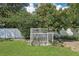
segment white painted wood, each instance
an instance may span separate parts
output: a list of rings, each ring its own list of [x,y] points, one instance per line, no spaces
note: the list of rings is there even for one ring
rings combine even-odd
[[[49,33],[47,29],[48,28],[31,28],[30,31],[30,42],[31,40],[30,45],[32,42],[33,41],[34,41],[38,43],[40,45],[44,45],[42,46],[46,45],[49,45],[49,34],[51,34],[51,41],[53,41],[53,32]],[[36,44],[35,43],[35,45],[36,45]]]

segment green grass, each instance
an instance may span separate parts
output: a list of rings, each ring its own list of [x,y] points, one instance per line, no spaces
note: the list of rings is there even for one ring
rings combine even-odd
[[[74,52],[69,49],[60,47],[56,47],[46,46],[32,46],[26,45],[28,44],[24,41],[18,41],[20,40],[16,41],[6,41],[0,42],[0,56],[70,56],[68,55],[72,56],[76,56],[79,55],[79,52]]]

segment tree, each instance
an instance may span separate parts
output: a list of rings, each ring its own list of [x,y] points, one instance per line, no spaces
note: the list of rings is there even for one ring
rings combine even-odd
[[[68,4],[69,5],[69,8],[68,9],[62,10],[60,9],[60,10],[56,10],[56,7],[53,5],[52,4],[41,4],[41,6],[39,8],[36,9],[36,15],[38,15],[40,18],[42,18],[42,23],[44,23],[44,25],[47,25],[47,27],[50,27],[50,26],[53,27],[53,29],[57,31],[60,30],[61,28],[67,29],[67,28],[75,28],[75,27],[79,27],[79,20],[78,19],[79,18],[79,14],[78,13],[79,13],[79,4]],[[45,22],[44,22],[45,21]],[[46,23],[46,24],[45,24]]]
[[[38,21],[42,20],[41,21],[43,22],[39,24],[43,24],[42,23],[44,24],[40,26],[42,26],[45,27],[43,26],[47,27],[51,27],[53,30],[58,31],[67,24],[64,22],[64,21],[66,17],[62,16],[67,14],[65,14],[65,11],[59,10],[60,11],[56,10],[56,6],[55,6],[51,4],[41,4],[41,6],[40,7],[36,9],[36,15],[37,15],[41,18],[43,18]]]
[[[68,18],[71,22],[73,28],[79,27],[79,19],[78,21],[79,17],[79,4],[76,3],[72,4],[73,3],[69,4],[70,6],[67,11]]]
[[[14,15],[21,10],[25,10],[24,7],[30,5],[27,3],[3,3],[5,4],[0,4],[0,16],[3,17],[11,17],[9,16]]]

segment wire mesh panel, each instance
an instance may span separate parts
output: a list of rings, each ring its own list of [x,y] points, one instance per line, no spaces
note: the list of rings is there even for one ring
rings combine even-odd
[[[37,45],[41,46],[42,44],[42,46],[49,45],[49,41],[53,41],[53,33],[51,32],[52,33],[48,32],[48,29],[46,28],[31,28],[30,31],[30,44],[33,45]]]
[[[32,36],[32,43],[31,41],[32,45],[47,45],[48,43],[47,39],[48,41],[47,33],[33,33]]]

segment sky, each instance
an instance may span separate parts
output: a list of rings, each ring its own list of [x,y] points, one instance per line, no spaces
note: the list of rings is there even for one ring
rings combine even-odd
[[[31,4],[30,2],[30,6],[26,7],[28,12],[33,13],[31,12],[35,11],[35,9],[32,2]]]
[[[63,10],[69,7],[67,4],[68,3],[56,3],[55,6],[56,4],[56,8],[58,11],[61,7],[62,9]]]
[[[67,3],[54,3],[54,5],[55,5],[57,10],[59,10],[61,7],[63,11],[65,8],[68,8]],[[30,2],[30,6],[26,7],[27,11],[31,13],[34,11],[35,11],[35,9],[32,2],[31,4]]]

